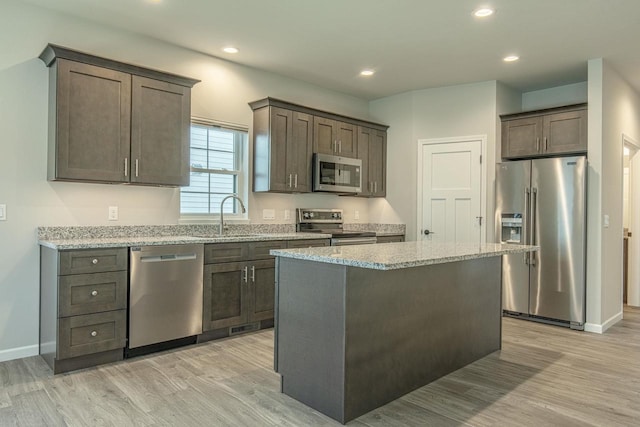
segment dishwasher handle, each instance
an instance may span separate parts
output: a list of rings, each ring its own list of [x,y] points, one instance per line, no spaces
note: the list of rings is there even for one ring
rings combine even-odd
[[[179,261],[184,261],[193,260],[197,259],[197,256],[194,252],[189,254],[170,254],[151,256],[144,256],[140,257],[140,262],[158,262]]]

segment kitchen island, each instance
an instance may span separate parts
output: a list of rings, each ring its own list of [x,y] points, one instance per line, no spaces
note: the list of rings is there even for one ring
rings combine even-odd
[[[537,250],[535,246],[488,244],[446,244],[427,242],[397,243],[270,251],[276,258],[276,308],[275,369],[281,376],[281,391],[336,420],[345,423],[501,348],[501,255]]]

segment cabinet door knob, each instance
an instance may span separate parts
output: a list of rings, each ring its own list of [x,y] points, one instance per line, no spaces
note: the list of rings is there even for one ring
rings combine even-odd
[[[251,276],[252,282],[256,283],[255,282],[255,266],[251,266]]]
[[[92,264],[96,265],[97,263],[98,265],[99,260],[96,258],[95,257],[92,261]]]
[[[298,174],[295,174],[294,181],[294,187],[297,188],[298,184]]]
[[[91,293],[92,296],[96,296],[98,295],[98,291],[97,290],[93,290]]]
[[[96,332],[95,330],[91,332],[91,336],[94,337],[96,337],[98,335],[97,330]]]
[[[292,174],[289,174],[289,188],[293,187],[292,186]]]

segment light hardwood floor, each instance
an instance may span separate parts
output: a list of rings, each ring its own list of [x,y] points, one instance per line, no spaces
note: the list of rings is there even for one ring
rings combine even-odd
[[[42,426],[331,426],[339,424],[279,392],[279,377],[272,370],[273,332],[271,330],[133,359],[100,367],[54,376],[39,356],[0,363],[0,426]],[[602,335],[573,331],[562,328],[507,318],[503,320],[503,349],[349,423],[356,426],[640,426],[640,309],[626,308],[623,320]]]

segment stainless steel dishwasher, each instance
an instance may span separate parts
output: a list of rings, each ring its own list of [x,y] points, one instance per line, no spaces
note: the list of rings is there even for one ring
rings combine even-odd
[[[201,334],[202,330],[203,290],[203,244],[189,244],[187,245],[175,245],[136,247],[130,248],[130,269],[128,347],[132,349]]]

